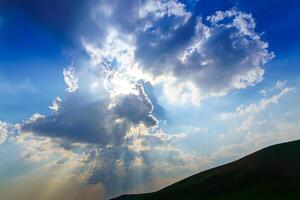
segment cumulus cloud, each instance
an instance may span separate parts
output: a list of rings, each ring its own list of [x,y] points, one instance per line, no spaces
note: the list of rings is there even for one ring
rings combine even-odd
[[[214,96],[223,96],[232,91],[246,88],[262,81],[264,73],[264,65],[274,57],[273,53],[268,51],[268,43],[263,41],[260,34],[255,31],[256,23],[252,15],[233,9],[226,11],[218,11],[204,19],[200,16],[196,16],[186,10],[185,5],[177,1],[147,1],[135,3],[123,2],[108,4],[101,2],[100,10],[95,10],[95,18],[109,22],[107,36],[101,45],[85,43],[82,44],[89,50],[91,57],[99,63],[105,60],[116,61],[119,67],[127,68],[125,73],[136,67],[141,70],[143,74],[147,74],[152,78],[147,79],[153,84],[157,84],[153,79],[159,79],[164,86],[166,99],[173,103],[175,99],[185,99],[182,103],[190,102],[199,105],[203,99]],[[139,73],[131,74],[131,78],[139,79],[148,78]],[[113,47],[117,44],[122,50],[117,53]],[[121,54],[129,58],[124,65],[124,59],[120,59]],[[128,11],[125,16],[119,9],[124,8]],[[175,91],[171,88],[180,87],[179,91]],[[102,14],[105,9],[108,16]],[[108,57],[107,52],[112,52]]]
[[[41,158],[54,159],[50,156],[50,151],[42,151],[38,146],[42,146],[48,149],[54,148],[63,155],[66,155],[66,151],[75,152],[83,152],[86,159],[79,163],[87,163],[89,175],[86,178],[87,183],[92,184],[101,183],[105,188],[108,195],[119,194],[134,186],[142,181],[151,181],[151,169],[150,165],[145,165],[147,155],[142,154],[142,149],[150,151],[151,147],[143,147],[150,144],[148,140],[153,140],[150,146],[157,147],[161,144],[173,140],[173,136],[169,138],[164,134],[157,135],[158,127],[158,121],[153,114],[153,105],[150,99],[144,90],[143,84],[132,81],[123,81],[124,77],[110,68],[107,68],[105,64],[99,66],[89,65],[82,67],[78,67],[78,89],[72,92],[67,92],[64,98],[56,97],[49,107],[53,113],[47,116],[39,114],[35,114],[21,124],[20,129],[23,137],[19,137],[19,143],[27,143],[26,154],[24,157],[33,162],[40,162]],[[56,168],[62,165],[74,165],[74,153],[70,153],[59,160],[57,160],[50,165]],[[143,177],[133,180],[133,174],[139,169]],[[144,133],[137,138],[132,136],[137,134],[137,130]],[[86,146],[79,151],[78,144]],[[115,189],[115,185],[120,185],[119,190]],[[142,143],[137,142],[139,139]],[[128,181],[132,183],[128,185]],[[134,145],[139,144],[139,147]]]
[[[234,9],[227,11],[219,11],[205,19],[186,10],[185,5],[176,0],[168,1],[114,1],[99,1],[96,6],[91,7],[90,14],[96,26],[95,31],[101,26],[100,36],[94,37],[94,34],[82,34],[79,39],[90,58],[89,62],[81,66],[70,66],[63,70],[64,81],[67,87],[65,96],[55,98],[49,107],[52,113],[48,115],[35,114],[20,125],[21,134],[19,141],[30,143],[29,151],[37,148],[35,144],[57,149],[66,156],[50,165],[56,167],[74,164],[74,159],[78,154],[67,154],[68,151],[74,153],[79,145],[82,160],[77,165],[88,164],[87,183],[102,183],[109,195],[117,194],[128,190],[141,183],[153,180],[153,176],[158,172],[158,163],[163,163],[168,166],[167,173],[171,173],[173,168],[187,167],[196,156],[190,156],[174,147],[176,142],[186,139],[186,134],[168,134],[159,127],[161,121],[154,115],[163,109],[156,100],[154,93],[150,94],[155,87],[161,87],[167,100],[172,103],[192,103],[198,106],[204,98],[216,96],[223,96],[234,90],[239,90],[253,85],[263,80],[264,66],[274,55],[267,50],[268,46],[255,31],[255,22],[252,16]],[[33,151],[25,156],[31,160],[40,160],[39,151]],[[288,92],[283,90],[281,94],[268,101],[261,103],[263,107],[278,100],[281,96]],[[29,142],[21,136],[32,138]]]
[[[256,36],[251,36],[242,31],[238,25],[222,23],[217,25],[213,25],[209,30],[208,37],[201,41],[198,47],[188,49],[188,52],[184,52],[184,59],[180,66],[177,69],[178,76],[188,77],[196,83],[202,93],[214,96],[220,96],[225,94],[232,90],[237,89],[245,88],[256,83],[261,81],[264,71],[262,67],[272,56],[265,49],[268,44],[263,43],[255,33],[251,33]],[[240,17],[243,13],[235,13],[233,21]]]
[[[86,182],[89,184],[95,184],[100,183],[105,189],[106,195],[111,196],[120,194],[125,191],[132,190],[135,186],[154,180],[154,174],[151,159],[158,160],[163,158],[156,158],[152,156],[153,152],[161,152],[161,154],[172,154],[176,152],[173,144],[186,138],[185,134],[168,135],[158,127],[158,120],[152,115],[153,107],[150,99],[145,92],[142,84],[136,83],[136,88],[131,94],[108,95],[99,99],[91,96],[94,91],[89,92],[83,86],[83,92],[79,89],[72,93],[67,93],[66,98],[59,100],[55,98],[54,103],[59,101],[59,106],[54,106],[55,108],[51,115],[47,116],[36,114],[24,122],[21,126],[22,135],[18,139],[18,143],[27,143],[25,158],[33,162],[40,162],[46,158],[52,161],[54,155],[60,154],[60,156],[56,156],[54,160],[45,166],[59,169],[63,166],[68,166],[75,169],[85,164],[86,174]],[[82,160],[74,159],[79,156]],[[43,146],[44,151],[38,146]],[[105,92],[113,91],[109,89]],[[139,176],[135,177],[138,172]],[[53,111],[53,104],[51,108]]]
[[[175,63],[166,63],[174,66],[171,70],[172,75],[176,77],[177,82],[191,82],[198,89],[189,93],[191,94],[198,94],[198,102],[205,98],[212,96],[222,96],[231,91],[248,87],[260,82],[263,78],[264,71],[263,67],[269,60],[273,58],[273,54],[267,51],[268,44],[262,41],[257,33],[254,32],[255,25],[254,20],[250,14],[247,14],[234,10],[223,12],[218,12],[214,15],[208,17],[209,25],[205,25],[198,19],[195,32],[189,45],[181,49],[176,56],[179,58]],[[169,60],[174,61],[176,58]]]
[[[73,92],[77,90],[78,88],[78,83],[77,85],[78,79],[75,74],[75,71],[74,67],[68,67],[63,70],[64,79],[66,86],[67,84],[67,89],[65,89],[69,92]]]
[[[56,113],[58,111],[61,104],[61,100],[62,101],[60,97],[57,97],[53,100],[52,105],[49,106],[49,109],[53,112],[51,113]]]
[[[141,88],[142,86],[138,84],[139,91],[138,95],[132,94],[122,96],[115,100],[106,99],[92,100],[89,97],[82,94],[74,93],[68,95],[64,101],[59,101],[60,105],[52,115],[44,117],[36,117],[35,119],[25,122],[22,127],[22,130],[27,132],[31,131],[39,135],[62,138],[75,142],[83,142],[101,145],[114,144],[118,144],[124,137],[130,127],[139,123],[143,123],[150,127],[156,125],[157,121],[152,115],[153,106]]]

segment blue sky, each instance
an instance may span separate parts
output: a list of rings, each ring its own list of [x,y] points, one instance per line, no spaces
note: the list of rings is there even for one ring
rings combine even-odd
[[[87,2],[66,0],[60,1],[13,1],[5,0],[0,2],[0,156],[10,155],[15,159],[6,159],[0,162],[0,185],[7,185],[2,197],[18,199],[18,194],[9,193],[14,188],[24,188],[29,199],[75,199],[79,196],[67,196],[59,191],[70,190],[87,199],[111,197],[126,192],[143,192],[157,189],[196,172],[230,161],[271,144],[298,139],[300,135],[299,89],[300,83],[300,26],[300,15],[297,9],[300,5],[298,1],[285,2],[265,0],[257,2],[237,0],[213,1],[204,0],[170,1],[107,1],[95,0]],[[42,188],[51,184],[54,188],[42,196],[24,186],[24,182],[29,182]],[[63,186],[68,180],[72,183],[70,187]],[[53,177],[49,182],[44,180],[49,176]],[[60,180],[61,175],[67,180]]]

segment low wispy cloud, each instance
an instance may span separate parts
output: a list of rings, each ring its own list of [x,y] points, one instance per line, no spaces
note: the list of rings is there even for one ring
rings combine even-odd
[[[295,89],[294,87],[276,87],[279,89],[279,93],[274,95],[275,96],[268,97],[261,99],[258,103],[254,103],[247,106],[242,105],[236,108],[234,112],[225,113],[221,113],[220,115],[220,119],[223,120],[230,120],[238,118],[246,117],[250,115],[254,115],[259,113],[265,110],[267,107],[272,105],[273,104],[277,104],[282,97],[283,99],[283,97],[291,92],[295,91]],[[276,84],[276,86],[278,85],[278,81]]]

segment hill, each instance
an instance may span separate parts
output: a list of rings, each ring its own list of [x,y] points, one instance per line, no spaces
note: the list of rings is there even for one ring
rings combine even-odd
[[[114,200],[158,200],[172,199],[181,200],[226,200],[239,199],[252,200],[263,199],[282,200],[286,199],[293,200],[300,199],[300,140],[296,141],[279,144],[268,147],[258,151],[238,160],[197,174],[180,181],[156,192],[143,194],[125,195],[112,199]]]

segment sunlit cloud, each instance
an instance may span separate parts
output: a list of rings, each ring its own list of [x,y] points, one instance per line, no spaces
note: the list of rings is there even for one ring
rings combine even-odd
[[[7,183],[0,180],[0,198],[7,199],[35,199],[43,200],[58,199],[103,199],[129,192],[148,192],[154,190],[197,172],[240,157],[257,149],[273,143],[291,140],[299,138],[299,118],[296,105],[292,108],[288,107],[287,99],[292,99],[299,96],[297,89],[299,84],[287,81],[275,81],[272,86],[264,82],[268,71],[267,66],[275,56],[257,24],[255,16],[235,8],[211,13],[204,15],[196,12],[183,2],[174,0],[140,1],[123,0],[101,1],[82,3],[82,13],[78,13],[78,25],[74,25],[72,20],[65,24],[66,30],[58,24],[72,40],[76,40],[76,51],[72,52],[70,64],[64,63],[59,75],[64,87],[61,92],[51,96],[44,110],[33,110],[27,118],[11,123],[0,120],[0,142],[3,152],[11,152],[17,157],[13,162],[20,164],[23,173],[18,177],[18,169],[11,170],[16,176]],[[36,94],[40,92],[30,79],[14,84],[0,77],[0,94],[23,93],[32,93]],[[63,48],[63,52],[69,56],[69,50]],[[71,2],[69,8],[78,8]]]
[[[72,66],[68,68],[65,68],[63,71],[63,72],[65,84],[67,85],[67,89],[65,89],[69,92],[73,92],[77,90],[78,88],[78,84],[77,86],[78,79],[75,74],[75,70]]]

